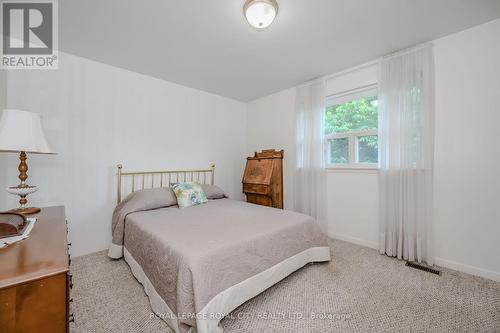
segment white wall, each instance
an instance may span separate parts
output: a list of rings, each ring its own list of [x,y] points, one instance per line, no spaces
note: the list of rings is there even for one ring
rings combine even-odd
[[[500,281],[500,211],[497,207],[500,196],[500,177],[498,173],[500,162],[500,151],[497,146],[499,142],[496,128],[500,122],[500,110],[497,102],[500,89],[500,19],[435,41],[436,83],[435,218],[434,238],[436,262],[441,265],[490,278]],[[378,243],[378,176],[376,171],[329,170],[328,175],[328,202],[329,234],[335,237],[376,248]],[[269,147],[294,149],[294,124],[288,124],[294,121],[294,89],[289,89],[249,103],[247,152]],[[347,90],[352,85],[363,86],[376,80],[376,71],[361,66],[361,69],[332,76],[327,85],[328,94]],[[262,122],[268,117],[276,120],[266,125]],[[284,188],[291,187],[289,178]],[[249,126],[261,122],[263,126]]]
[[[291,88],[277,93],[267,98],[263,98],[249,103],[248,107],[247,126],[247,148],[248,156],[252,156],[255,151],[260,151],[263,149],[268,149],[285,150],[283,178],[284,176],[284,207],[287,209],[293,209],[293,186],[289,185],[293,177],[293,168],[295,157],[295,142],[294,136],[296,123],[293,114],[295,99],[295,88]]]
[[[329,232],[330,237],[343,240],[365,246],[378,249],[378,172],[375,170],[328,170],[327,175],[327,189]]]
[[[210,162],[216,163],[216,182],[234,198],[241,198],[241,177],[244,166],[245,144],[246,104],[74,56],[60,53],[60,66],[59,70],[37,71],[12,71],[8,76],[8,107],[41,113],[48,138],[58,156],[29,156],[29,182],[40,186],[39,192],[29,197],[30,203],[41,206],[61,204],[66,206],[74,255],[79,255],[107,248],[110,241],[110,221],[116,198],[115,164],[121,162],[127,170],[143,170],[189,168],[208,168]],[[17,177],[17,156],[9,156],[8,180],[15,185]],[[16,206],[16,198],[8,197],[8,207]],[[2,190],[1,196],[6,196]]]
[[[500,94],[500,19],[438,40],[435,44],[436,90],[435,196],[435,252],[437,263],[453,267],[466,271],[479,273],[500,280],[500,211],[499,207],[500,195],[500,152],[499,145],[500,106],[498,102]]]

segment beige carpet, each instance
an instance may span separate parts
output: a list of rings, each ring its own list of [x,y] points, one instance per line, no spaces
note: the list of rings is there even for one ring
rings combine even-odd
[[[308,265],[253,299],[242,305],[221,323],[225,332],[436,332],[500,332],[500,283],[445,269],[440,276],[405,267],[404,262],[381,255],[374,250],[339,241],[331,241],[332,259],[331,263]],[[73,259],[71,271],[74,275],[74,287],[72,292],[75,323],[70,326],[73,333],[80,332],[171,332],[162,320],[152,318],[148,300],[141,286],[134,278],[125,262],[107,259],[105,251]]]

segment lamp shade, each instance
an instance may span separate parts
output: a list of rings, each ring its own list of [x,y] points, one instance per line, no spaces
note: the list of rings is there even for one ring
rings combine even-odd
[[[4,109],[0,119],[0,151],[5,152],[20,152],[46,154],[54,154],[47,141],[42,127],[40,115],[36,113],[18,110],[8,109]]]

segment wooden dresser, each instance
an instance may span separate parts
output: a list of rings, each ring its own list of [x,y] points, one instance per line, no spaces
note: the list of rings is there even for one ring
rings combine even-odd
[[[246,195],[247,201],[256,204],[283,209],[283,164],[284,150],[278,151],[274,150],[264,150],[261,152],[256,152],[252,158],[248,156],[243,178],[243,191]]]
[[[37,221],[28,238],[0,249],[0,332],[5,333],[44,332],[56,333],[63,332],[69,332],[69,294],[71,278],[69,274],[69,254],[67,238],[67,230],[64,206],[43,208],[41,212],[33,217],[37,217]]]

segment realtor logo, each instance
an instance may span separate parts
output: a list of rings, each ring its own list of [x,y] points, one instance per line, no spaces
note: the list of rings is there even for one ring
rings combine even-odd
[[[58,65],[57,42],[58,42],[57,27],[57,1],[1,1],[1,16],[2,20],[1,29],[1,59],[0,68],[5,69],[57,69]]]

